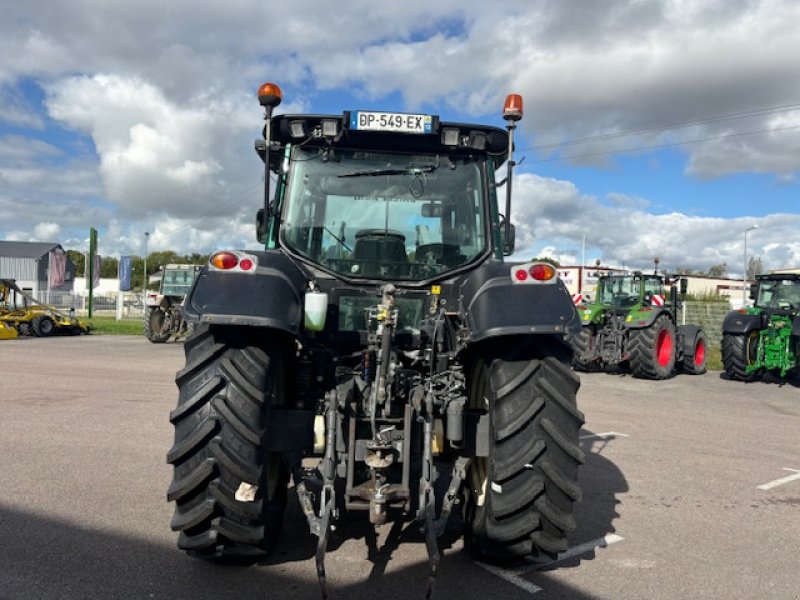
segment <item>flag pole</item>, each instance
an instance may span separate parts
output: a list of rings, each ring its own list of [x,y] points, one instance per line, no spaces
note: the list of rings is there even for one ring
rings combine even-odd
[[[91,319],[93,310],[93,298],[94,276],[94,258],[96,253],[97,235],[96,228],[90,228],[89,249],[89,263],[88,294],[89,303],[88,310],[88,318]]]

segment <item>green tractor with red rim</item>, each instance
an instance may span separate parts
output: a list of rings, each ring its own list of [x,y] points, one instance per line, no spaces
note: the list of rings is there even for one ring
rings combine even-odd
[[[627,367],[635,377],[650,379],[667,379],[679,371],[696,375],[706,372],[706,336],[700,325],[678,325],[679,291],[675,281],[669,284],[663,275],[634,272],[629,274],[604,275],[599,278],[593,302],[577,306],[583,327],[579,333],[568,337],[574,349],[573,365],[576,370],[585,371],[601,370],[613,366]],[[680,279],[680,294],[685,294],[686,279]]]

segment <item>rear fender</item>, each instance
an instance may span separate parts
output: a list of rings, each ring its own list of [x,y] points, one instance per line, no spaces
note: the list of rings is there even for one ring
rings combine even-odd
[[[698,334],[702,330],[701,326],[688,324],[686,325],[679,325],[677,328],[677,334],[683,350],[683,356],[694,357],[695,353],[695,340]]]
[[[569,330],[580,331],[580,320],[571,297],[560,278],[553,283],[530,285],[512,283],[509,263],[490,261],[465,277],[459,291],[460,312],[470,331],[469,342],[477,342],[486,339],[509,335],[554,334],[563,335]]]
[[[722,329],[722,333],[739,334],[747,334],[753,331],[763,329],[765,325],[761,314],[746,314],[736,311],[728,313],[723,322]]]
[[[631,311],[629,315],[626,317],[624,322],[627,329],[641,329],[649,327],[654,323],[657,318],[666,313],[672,319],[670,312],[665,308],[656,308],[646,307],[648,310],[641,310]]]
[[[302,325],[303,309],[303,295],[308,280],[295,264],[278,251],[266,251],[258,252],[248,251],[248,255],[257,257],[257,267],[253,273],[229,272],[204,268],[196,278],[183,306],[184,317],[189,321],[213,324],[240,325],[273,328],[297,336]]]

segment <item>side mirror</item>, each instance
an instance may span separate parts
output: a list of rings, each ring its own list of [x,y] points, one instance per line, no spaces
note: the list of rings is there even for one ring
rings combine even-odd
[[[751,284],[749,288],[749,297],[750,299],[755,301],[757,298],[758,288],[758,284]]]
[[[509,226],[509,234],[508,239],[504,239],[504,255],[510,255],[514,253],[515,245],[515,227],[512,222]]]
[[[265,210],[262,208],[257,210],[256,219],[256,237],[259,243],[266,244],[268,232],[268,219]]]
[[[680,280],[680,294],[684,296],[687,292],[688,288],[688,280],[684,278],[683,278],[681,279]]]

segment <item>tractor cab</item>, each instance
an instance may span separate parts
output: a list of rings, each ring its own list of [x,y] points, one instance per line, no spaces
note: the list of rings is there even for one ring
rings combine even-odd
[[[765,277],[759,279],[755,287],[754,293],[755,306],[763,308],[780,309],[793,311],[800,310],[800,278],[788,277]]]
[[[599,278],[595,303],[612,308],[630,309],[638,305],[646,305],[663,298],[663,278],[657,275],[644,275],[638,272],[630,275],[615,275]]]
[[[278,187],[270,206],[258,216],[259,236],[271,248],[281,247],[288,255],[321,272],[349,282],[390,282],[401,285],[421,285],[445,274],[460,272],[493,255],[499,258],[513,250],[513,242],[500,240],[500,218],[496,208],[494,173],[504,161],[510,136],[500,128],[440,122],[438,116],[365,112],[361,111],[335,116],[281,115],[272,120],[273,142],[268,162],[278,174]],[[257,144],[257,149],[264,157],[265,144]]]

